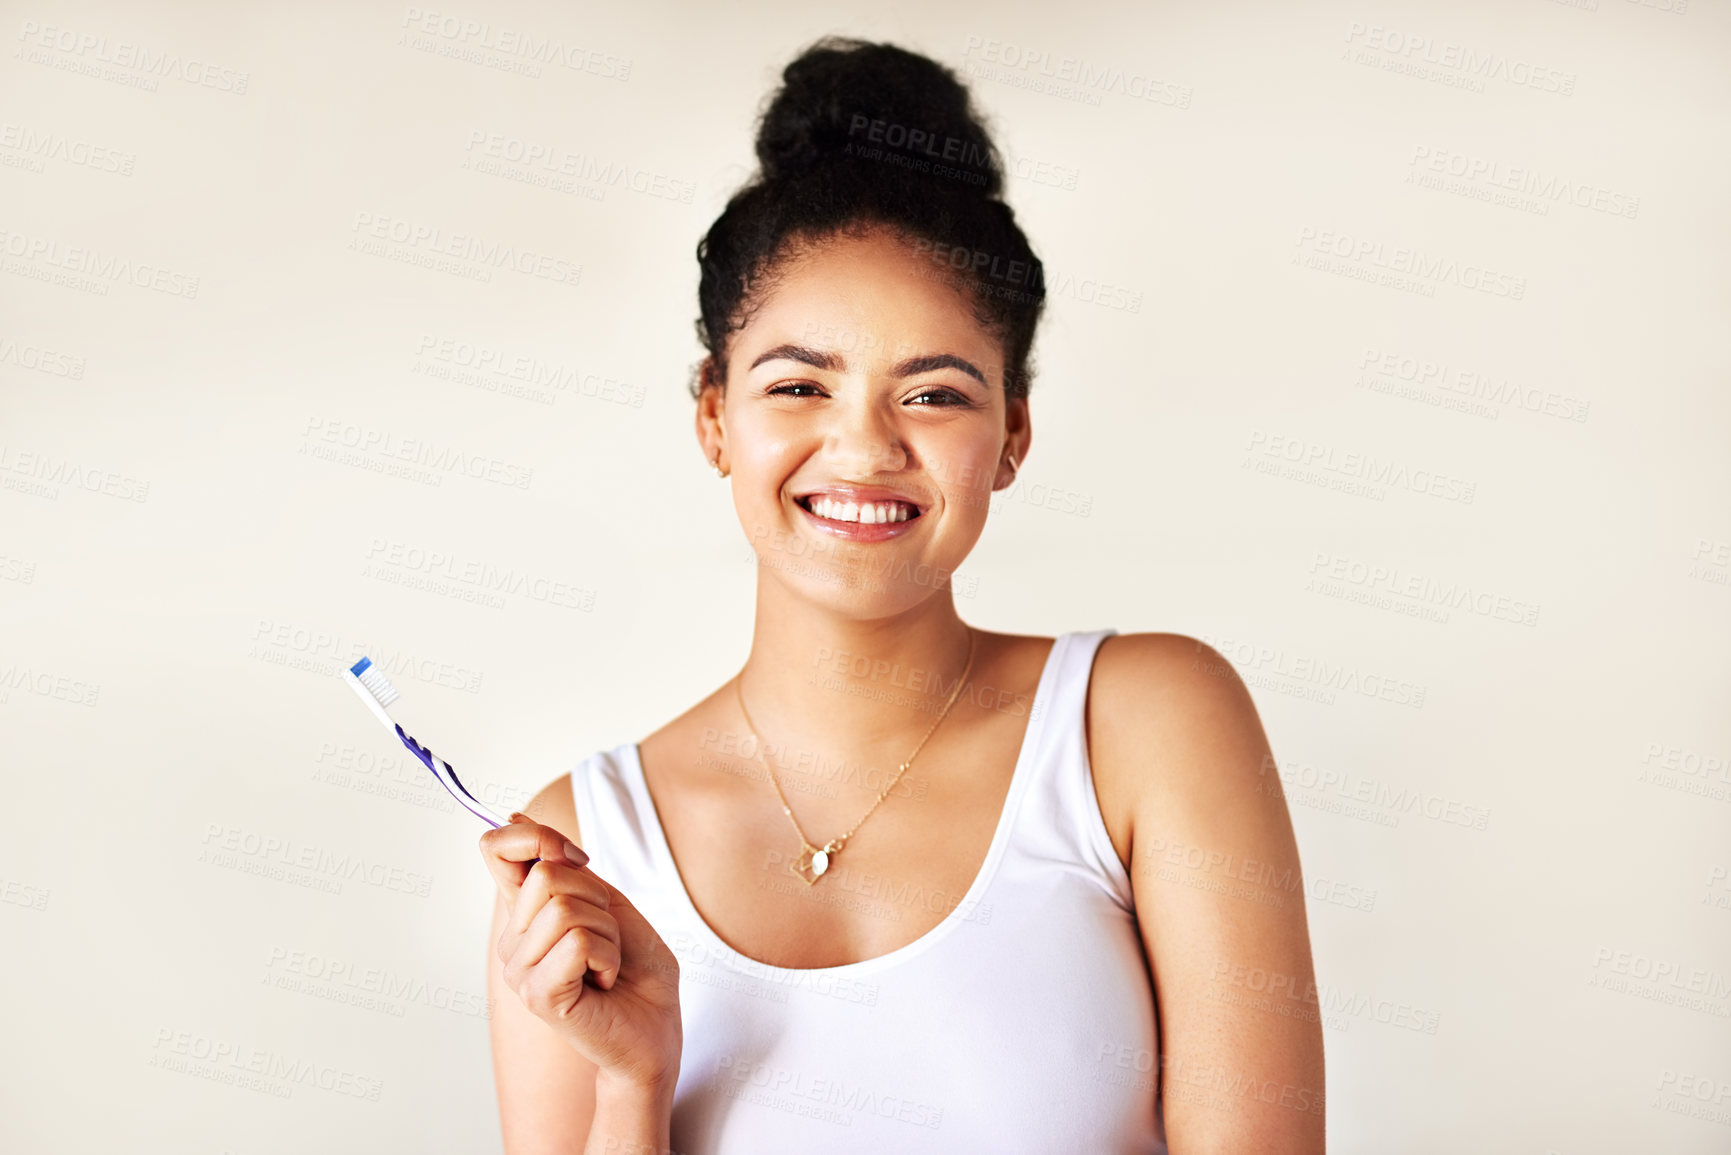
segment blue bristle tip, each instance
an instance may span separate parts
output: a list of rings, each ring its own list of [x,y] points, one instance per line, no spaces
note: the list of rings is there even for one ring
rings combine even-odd
[[[361,676],[372,664],[369,657],[362,657],[357,663],[350,668],[350,672],[357,677]]]

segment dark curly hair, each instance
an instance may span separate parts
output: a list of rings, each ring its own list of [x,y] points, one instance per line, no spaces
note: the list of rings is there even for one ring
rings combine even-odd
[[[1045,300],[1044,269],[1002,198],[1003,163],[963,84],[951,70],[926,57],[890,44],[827,36],[811,45],[783,70],[783,83],[761,114],[755,148],[760,171],[735,194],[696,248],[700,269],[698,336],[709,354],[713,377],[699,369],[690,389],[726,383],[728,337],[744,326],[785,260],[836,234],[884,225],[910,241],[933,262],[934,274],[969,292],[979,324],[1003,339],[1005,396],[1026,397],[1031,380],[1030,352]]]

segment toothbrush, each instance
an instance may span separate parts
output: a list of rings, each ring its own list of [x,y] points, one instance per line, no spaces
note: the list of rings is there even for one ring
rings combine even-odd
[[[450,764],[439,758],[406,733],[385,711],[400,695],[368,657],[363,656],[357,663],[341,672],[344,679],[385,727],[393,732],[410,751],[425,765],[460,804],[495,828],[507,825],[507,821],[475,798],[461,783]]]

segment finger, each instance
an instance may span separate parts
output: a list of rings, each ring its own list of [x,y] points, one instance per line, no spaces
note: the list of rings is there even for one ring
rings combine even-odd
[[[528,981],[533,984],[539,971],[546,970],[558,978],[575,974],[581,987],[586,976],[592,975],[594,984],[605,990],[613,989],[622,965],[622,956],[617,943],[588,928],[573,928],[560,938],[548,957],[531,969]],[[574,960],[565,960],[556,956],[562,952],[560,946],[567,943],[572,945],[562,949],[574,949],[578,957]]]
[[[561,894],[573,895],[605,911],[618,893],[588,869],[543,859],[530,869],[523,885],[503,896],[507,914],[495,947],[502,962],[510,958],[518,941],[549,900]]]
[[[571,1018],[582,1004],[585,988],[589,986],[588,951],[594,940],[587,930],[573,929],[560,938],[541,963],[525,972],[521,985],[515,988],[522,1002],[532,1013],[548,1022]]]
[[[507,925],[508,929],[518,935],[524,934],[550,898],[557,894],[578,897],[605,911],[609,908],[612,892],[606,883],[586,868],[543,859],[530,869],[517,893]]]
[[[486,852],[509,862],[528,863],[538,858],[547,858],[562,861],[587,862],[587,855],[555,828],[538,823],[519,813],[514,813],[506,825],[490,829],[481,835],[481,843]]]
[[[617,973],[620,957],[620,932],[617,923],[606,911],[583,899],[570,895],[555,895],[544,907],[517,942],[504,971],[507,979],[519,978],[529,969],[543,962],[556,945],[572,931],[581,929],[586,965],[575,972],[580,976],[583,969],[596,970],[598,982],[607,974]]]
[[[587,864],[588,855],[570,842],[556,829],[536,823],[524,816],[513,814],[507,825],[487,830],[480,836],[479,843],[484,863],[508,901],[512,898],[537,859]]]

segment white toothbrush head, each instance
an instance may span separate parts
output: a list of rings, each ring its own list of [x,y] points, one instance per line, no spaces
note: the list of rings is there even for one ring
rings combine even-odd
[[[397,691],[368,657],[363,656],[354,666],[342,671],[344,678],[385,727],[395,733],[398,728],[385,709],[399,697]]]

